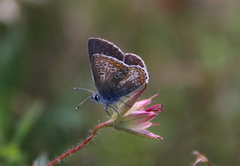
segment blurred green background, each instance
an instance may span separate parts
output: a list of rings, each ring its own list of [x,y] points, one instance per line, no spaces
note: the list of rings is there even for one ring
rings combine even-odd
[[[158,93],[161,95],[154,99],[152,104],[162,103],[166,112],[161,113],[153,122],[162,124],[149,129],[164,138],[164,142],[139,137],[111,129],[102,130],[96,139],[81,151],[64,160],[60,165],[105,166],[130,166],[134,165],[143,166],[160,166],[190,165],[196,158],[191,154],[193,150],[197,150],[206,155],[213,165],[240,165],[240,92],[240,2],[236,0],[210,0],[206,1],[190,0],[123,0],[119,1],[103,0],[0,0],[0,166],[22,166],[31,165],[36,159],[40,157],[39,161],[50,160],[76,145],[85,139],[91,129],[97,124],[106,120],[107,116],[102,105],[87,101],[76,112],[75,107],[90,94],[85,91],[74,91],[73,87],[81,87],[95,90],[90,71],[87,50],[87,41],[89,37],[98,37],[106,39],[117,45],[125,52],[131,52],[137,54],[143,58],[148,68],[150,79],[147,91],[143,94],[142,99]]]

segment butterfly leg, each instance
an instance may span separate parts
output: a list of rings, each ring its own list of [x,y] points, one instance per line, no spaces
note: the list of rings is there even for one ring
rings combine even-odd
[[[111,106],[113,105],[106,105],[104,109],[108,114],[110,117],[111,117],[107,109],[109,107],[118,114],[119,117],[120,115],[118,111],[117,112],[117,107],[115,105]],[[116,108],[112,107],[115,106]]]
[[[117,111],[118,107],[116,105],[112,105],[112,108],[114,106]]]
[[[121,100],[118,100],[127,106],[129,107],[133,107],[129,105],[128,104]]]
[[[104,109],[110,117],[111,117],[111,116],[107,108],[108,108],[108,105],[105,105]]]

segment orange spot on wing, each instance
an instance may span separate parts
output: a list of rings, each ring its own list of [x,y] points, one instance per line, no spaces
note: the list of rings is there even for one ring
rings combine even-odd
[[[138,83],[143,84],[146,82],[144,81],[143,80]]]
[[[145,77],[142,76],[138,78],[141,80],[145,80]]]
[[[111,60],[110,59],[109,63],[114,64],[115,62]]]

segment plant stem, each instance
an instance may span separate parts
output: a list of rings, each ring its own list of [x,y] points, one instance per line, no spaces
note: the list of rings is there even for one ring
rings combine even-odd
[[[89,137],[87,137],[87,139],[80,144],[78,145],[74,148],[69,150],[56,158],[48,163],[48,164],[45,165],[48,166],[52,166],[58,163],[68,156],[74,153],[82,148],[88,144],[94,137],[99,129],[106,127],[111,127],[112,125],[112,121],[107,121],[105,122],[100,124],[94,127],[94,128]]]

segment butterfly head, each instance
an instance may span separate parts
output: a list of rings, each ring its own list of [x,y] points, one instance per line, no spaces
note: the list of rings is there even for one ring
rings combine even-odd
[[[95,93],[91,95],[92,102],[93,101],[97,103],[99,103],[101,99],[100,95],[97,93]]]
[[[119,98],[115,98],[110,95],[101,96],[99,93],[93,93],[91,96],[92,101],[97,102],[95,103],[100,103],[106,106],[105,107],[105,108],[110,105],[112,105],[118,102],[119,100]]]

